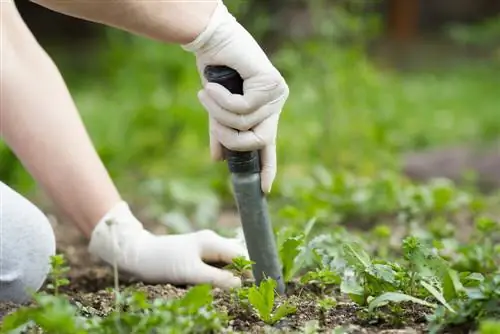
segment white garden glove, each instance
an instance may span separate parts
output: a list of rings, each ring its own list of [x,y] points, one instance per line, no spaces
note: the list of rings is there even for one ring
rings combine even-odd
[[[131,212],[127,203],[121,202],[109,211],[99,222],[92,233],[88,251],[112,266],[115,258],[120,272],[127,273],[146,283],[154,284],[168,283],[180,285],[192,285],[209,283],[216,287],[227,289],[241,286],[241,280],[228,271],[208,265],[202,261],[231,263],[232,259],[238,256],[245,256],[248,260],[248,253],[245,246],[238,240],[225,238],[210,230],[204,230],[188,234],[156,236],[147,231]]]
[[[195,54],[198,70],[201,76],[204,88],[199,92],[198,96],[201,103],[209,113],[210,143],[212,158],[216,160],[224,159],[222,146],[231,150],[240,151],[261,150],[261,171],[262,188],[263,192],[269,192],[276,175],[277,162],[276,155],[276,140],[279,117],[290,90],[279,72],[272,64],[262,49],[248,31],[237,22],[233,15],[229,13],[225,5],[220,0],[205,30],[192,42],[182,47]],[[237,71],[244,80],[244,95],[233,95],[220,85],[207,82],[203,75],[203,71],[206,65],[225,65]]]

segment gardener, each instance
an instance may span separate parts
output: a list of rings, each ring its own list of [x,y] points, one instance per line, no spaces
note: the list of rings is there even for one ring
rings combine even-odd
[[[228,271],[207,265],[201,260],[230,262],[233,257],[247,254],[246,248],[235,239],[225,238],[210,230],[178,235],[154,235],[146,230],[121,197],[93,147],[72,99],[57,68],[35,39],[23,21],[13,2],[1,2],[1,134],[7,144],[60,210],[76,224],[89,241],[89,252],[109,264],[116,258],[117,265],[123,271],[147,283],[193,284],[209,283],[222,288],[238,287],[242,282]],[[232,95],[221,86],[204,82],[198,97],[209,114],[211,155],[216,160],[221,160],[221,145],[234,150],[261,150],[263,163],[262,190],[269,192],[276,173],[275,142],[279,115],[289,93],[287,85],[282,77],[253,38],[235,19],[220,0],[200,2],[139,1],[131,0],[122,2],[37,0],[39,4],[65,14],[114,27],[166,43],[176,43],[195,56],[200,74],[206,64],[220,64],[235,68],[245,80],[245,96]],[[26,289],[39,290],[49,271],[49,257],[55,253],[55,240],[52,228],[44,214],[30,202],[5,184],[0,183],[1,198],[0,219],[0,301],[24,302],[30,299]],[[108,219],[115,223],[106,224]]]

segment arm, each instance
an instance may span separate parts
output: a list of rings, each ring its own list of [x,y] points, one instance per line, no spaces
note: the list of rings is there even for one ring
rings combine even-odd
[[[98,220],[115,204],[120,201],[120,197],[105,168],[95,151],[64,81],[52,60],[40,46],[21,18],[13,3],[2,3],[2,23],[4,44],[1,52],[10,51],[13,56],[9,61],[4,55],[4,65],[8,60],[9,66],[2,67],[1,133],[8,145],[21,160],[30,173],[69,219],[75,222],[85,236],[89,237]],[[201,3],[124,1],[120,2],[95,2],[35,0],[39,4],[66,14],[116,27],[159,40],[181,43],[192,41],[206,25],[217,3],[210,1]],[[29,143],[25,138],[39,138]]]
[[[222,0],[178,1],[155,1],[125,0],[113,2],[103,1],[90,2],[50,0],[31,0],[54,10],[77,17],[115,27],[164,42],[175,42],[196,56],[196,61],[204,87],[199,93],[198,98],[209,114],[210,149],[214,160],[224,159],[222,147],[237,151],[248,151],[259,150],[261,158],[261,183],[263,192],[270,192],[277,171],[276,142],[279,117],[289,92],[286,82],[251,35],[228,11]],[[203,75],[205,65],[228,65],[238,72],[244,80],[243,96],[230,94],[226,89],[217,84],[207,83]]]
[[[111,1],[94,1],[96,2],[70,0],[66,1],[54,0],[31,0],[33,2],[58,12],[75,17],[117,28],[139,35],[165,42],[183,44],[188,43],[195,39],[206,26],[217,4],[216,0],[195,1],[149,1],[133,0]]]
[[[60,210],[66,214],[80,229],[89,240],[89,252],[109,264],[117,263],[120,272],[127,273],[148,283],[194,284],[209,283],[222,288],[229,288],[241,285],[241,280],[230,272],[211,266],[205,262],[230,262],[234,257],[242,255],[248,257],[246,249],[239,240],[225,238],[208,229],[186,234],[157,236],[147,231],[121,198],[93,146],[68,90],[57,68],[50,58],[38,44],[22,20],[13,2],[0,2],[0,58],[0,133],[6,142],[30,173],[38,182]]]
[[[63,213],[78,226],[85,236],[89,237],[97,221],[114,205],[120,201],[120,197],[106,170],[93,147],[68,90],[58,70],[50,58],[40,46],[22,20],[13,3],[2,3],[1,19],[2,37],[1,54],[2,58],[1,87],[1,107],[0,128],[2,137],[27,169]]]

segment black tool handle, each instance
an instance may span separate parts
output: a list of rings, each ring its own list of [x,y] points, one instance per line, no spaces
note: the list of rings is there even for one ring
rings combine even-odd
[[[233,190],[241,220],[250,259],[254,262],[252,269],[257,285],[265,278],[269,277],[277,281],[277,289],[278,294],[284,294],[286,290],[271,222],[268,212],[266,198],[261,189],[260,178],[260,166],[259,155],[257,151],[247,152],[241,152],[226,150],[226,157],[232,177]],[[243,94],[243,78],[234,70],[225,66],[207,66],[204,70],[204,74],[208,81],[217,83],[225,87],[233,94]]]
[[[210,82],[217,83],[223,86],[233,94],[243,95],[243,80],[239,73],[233,69],[222,65],[207,65],[204,70],[204,77]],[[261,166],[260,165],[260,160],[258,151],[250,151],[244,152],[225,149],[225,158],[227,161],[230,172],[235,173],[260,173]]]

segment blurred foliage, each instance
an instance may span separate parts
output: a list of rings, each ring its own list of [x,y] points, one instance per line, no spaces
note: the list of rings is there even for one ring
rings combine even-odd
[[[278,142],[278,175],[270,200],[277,198],[293,185],[307,183],[308,177],[319,167],[336,174],[346,170],[360,176],[373,177],[386,170],[398,172],[399,154],[406,151],[459,141],[487,141],[495,139],[500,131],[497,96],[498,76],[493,69],[494,63],[466,64],[451,70],[402,73],[380,69],[365,53],[365,44],[380,32],[380,19],[372,15],[365,16],[351,3],[329,8],[315,1],[311,8],[311,20],[319,33],[305,40],[284,39],[272,56],[273,61],[287,79],[291,93],[281,118]],[[214,219],[222,205],[232,203],[225,164],[210,162],[207,117],[196,96],[200,82],[193,57],[177,46],[166,45],[108,28],[84,72],[78,71],[71,54],[54,54],[99,153],[120,189],[128,200],[146,205],[157,215],[170,210],[170,217],[181,217],[186,214],[198,224],[206,224]],[[2,180],[22,192],[33,191],[33,182],[9,150],[3,146],[0,150]],[[249,10],[249,1],[236,1],[229,3],[239,17]],[[257,26],[265,24],[266,18],[260,15],[248,29],[261,36]]]
[[[324,42],[354,45],[367,42],[381,33],[382,19],[379,11],[373,10],[383,1],[379,0],[318,0],[313,2],[304,0],[275,0],[271,1],[263,0],[249,1],[235,1],[230,8],[244,25],[264,44],[268,42],[273,44],[280,43],[284,40],[297,39],[321,40]]]
[[[492,45],[499,47],[500,45],[500,15],[495,17],[487,19],[477,24],[472,25],[468,24],[454,24],[449,26],[447,30],[449,36],[454,40],[459,43],[466,45],[491,46]]]

